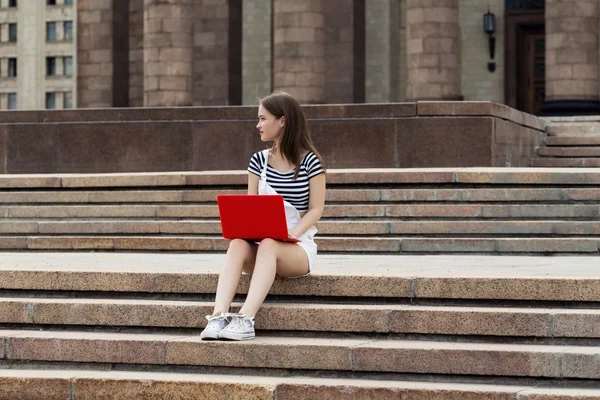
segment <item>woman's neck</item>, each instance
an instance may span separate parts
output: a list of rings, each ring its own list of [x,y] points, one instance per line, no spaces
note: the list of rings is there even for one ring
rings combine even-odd
[[[282,155],[281,150],[277,141],[275,141],[270,149],[272,155],[273,154]]]

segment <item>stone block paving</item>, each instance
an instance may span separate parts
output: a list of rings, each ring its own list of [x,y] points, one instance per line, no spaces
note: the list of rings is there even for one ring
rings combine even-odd
[[[0,177],[0,211],[1,215],[0,266],[0,385],[9,398],[136,398],[345,399],[600,399],[600,310],[600,270],[597,257],[600,245],[600,175],[594,169],[477,169],[329,170],[327,204],[320,228],[318,265],[310,276],[298,279],[276,279],[267,301],[257,316],[258,338],[245,343],[203,342],[198,337],[210,312],[227,241],[221,238],[216,199],[222,185],[228,185],[227,193],[244,193],[245,172]],[[243,276],[232,310],[237,310],[249,286],[249,276]]]
[[[0,257],[0,399],[107,398],[196,398],[200,395],[213,398],[268,399],[374,399],[414,398],[419,399],[591,399],[600,397],[600,388],[592,382],[600,380],[600,350],[595,341],[600,338],[600,312],[594,305],[600,303],[600,273],[596,257],[462,256],[320,255],[313,275],[298,279],[277,279],[269,297],[257,317],[258,338],[248,342],[201,341],[198,334],[213,304],[204,297],[215,292],[220,266],[225,258],[223,254],[24,252],[1,252]],[[535,388],[531,383],[540,377],[556,380],[556,385],[546,382]],[[249,279],[244,277],[237,293],[247,293]],[[319,371],[329,377],[318,377],[309,371]],[[384,373],[385,381],[371,378]],[[371,374],[358,379],[351,374]],[[22,360],[28,360],[27,369],[22,368]]]
[[[330,170],[327,177],[329,186],[323,218],[318,225],[317,243],[321,252],[338,253],[436,254],[484,253],[503,254],[600,254],[600,174],[592,168],[521,168],[429,169]],[[0,248],[6,250],[49,250],[166,251],[221,252],[227,250],[228,240],[222,239],[216,198],[219,194],[244,193],[247,173],[242,171],[182,173],[98,174],[0,177],[0,186],[9,190],[0,192]]]

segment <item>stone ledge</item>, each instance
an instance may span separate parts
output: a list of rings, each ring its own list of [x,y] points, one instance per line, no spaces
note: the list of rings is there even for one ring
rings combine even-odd
[[[318,268],[308,277],[296,280],[276,279],[271,293],[286,295],[371,297],[485,299],[559,301],[600,301],[600,274],[597,257],[556,257],[476,256],[320,255]],[[41,290],[161,293],[215,293],[219,270],[224,258],[222,254],[74,253],[0,253],[3,262],[0,266],[0,288],[8,290]],[[248,277],[244,277],[238,290],[240,294],[247,293]]]
[[[261,308],[256,319],[258,329],[283,331],[411,333],[421,334],[541,337],[600,338],[600,311],[591,309],[581,310],[554,308],[513,308],[441,306],[326,304],[275,303],[266,302]],[[38,324],[86,326],[202,328],[207,324],[204,316],[212,312],[213,303],[196,301],[93,299],[53,299],[49,298],[29,299],[0,298],[0,323]],[[232,309],[237,310],[240,305],[236,303]],[[293,314],[294,318],[285,317]]]
[[[181,107],[175,108],[90,109],[41,111],[13,111],[0,114],[0,147],[5,149],[0,160],[0,173],[110,172],[221,170],[246,168],[251,153],[265,147],[255,129],[256,107]],[[499,104],[485,102],[415,103],[310,105],[305,108],[315,144],[331,167],[338,168],[426,167],[529,166],[529,160],[542,138],[543,121]],[[370,139],[365,146],[365,133]]]
[[[139,122],[162,121],[203,121],[226,120],[256,120],[257,106],[239,106],[165,107],[123,108],[95,109],[57,110],[0,112],[0,124],[29,123],[93,122]],[[302,105],[307,119],[366,118],[384,118],[413,117],[417,115],[417,103],[346,104]]]
[[[371,203],[383,201],[388,202],[407,202],[432,203],[461,202],[471,203],[480,202],[518,202],[522,203],[545,202],[567,202],[583,200],[595,200],[600,198],[600,188],[563,188],[559,187],[549,188],[493,188],[466,188],[456,187],[447,189],[434,187],[426,189],[420,188],[391,188],[347,189],[332,187],[326,191],[326,205],[333,206],[337,203]],[[73,203],[90,203],[90,205],[101,205],[105,203],[143,204],[150,203],[215,203],[219,194],[247,194],[246,188],[232,189],[207,188],[209,189],[175,188],[151,188],[146,190],[137,188],[133,190],[92,190],[62,191],[58,190],[36,191],[10,191],[0,192],[0,203],[32,203],[37,206],[46,203],[57,203],[62,205]]]
[[[417,183],[462,183],[536,185],[600,185],[600,174],[596,168],[504,168],[482,167],[480,168],[413,168],[403,169],[399,168],[367,169],[328,169],[327,174],[327,183],[333,185],[340,184],[394,184]],[[224,171],[141,173],[90,174],[0,175],[0,188],[61,188],[112,187],[153,187],[176,186],[242,186],[247,184],[247,171],[234,170]]]
[[[414,237],[390,236],[379,237],[365,236],[361,237],[351,236],[321,236],[316,241],[321,251],[328,253],[381,253],[391,255],[421,253],[445,254],[459,253],[512,254],[516,253],[539,254],[581,254],[598,255],[600,247],[600,237],[517,238],[495,237],[490,238],[446,237],[435,238],[424,236]],[[5,250],[86,251],[91,250],[114,251],[183,251],[206,252],[226,252],[230,241],[217,235],[211,236],[170,235],[154,236],[106,234],[98,235],[75,235],[65,236],[52,234],[48,236],[0,236],[0,248]]]
[[[349,371],[413,373],[497,376],[508,376],[600,379],[600,349],[592,346],[470,343],[466,342],[443,342],[419,340],[381,340],[334,338],[324,339],[289,337],[258,337],[253,341],[241,342],[203,341],[197,336],[173,335],[73,332],[0,331],[0,336],[6,339],[7,360],[17,360],[168,365],[193,365],[215,367],[231,367],[305,369]],[[216,351],[220,357],[213,357]]]
[[[289,377],[284,378],[248,376],[125,371],[39,370],[12,369],[0,371],[0,384],[6,397],[1,399],[20,400],[42,399],[47,400],[64,400],[72,388],[77,391],[76,399],[95,399],[100,395],[107,399],[146,400],[150,398],[179,398],[183,399],[210,398],[217,396],[234,396],[239,400],[327,400],[347,399],[349,395],[354,399],[396,400],[404,397],[416,400],[475,400],[554,400],[558,398],[566,400],[594,400],[600,397],[600,390],[571,388],[537,388],[525,386],[406,381],[386,381],[382,382],[356,379],[336,379]]]
[[[151,398],[179,398],[183,399],[214,398],[218,394],[242,400],[296,400],[301,398],[305,400],[344,399],[349,395],[354,399],[396,400],[405,396],[415,400],[429,400],[434,397],[438,400],[472,400],[484,398],[488,400],[515,400],[518,393],[523,393],[529,389],[539,393],[548,393],[548,390],[530,388],[525,386],[399,381],[373,381],[361,379],[335,379],[292,377],[287,378],[227,375],[192,374],[161,372],[144,372],[128,371],[116,372],[69,370],[14,370],[0,370],[0,381],[12,397],[6,397],[11,400],[31,400],[31,394],[44,393],[43,388],[53,385],[60,389],[69,389],[69,379],[73,378],[72,385],[78,395],[76,399],[95,399],[97,394],[102,394],[107,399],[145,400]],[[559,395],[570,393],[574,389],[552,389],[551,393]],[[58,395],[54,397],[44,397],[45,400],[64,400],[65,396]],[[593,390],[578,390],[578,393],[598,394]]]
[[[544,132],[548,125],[548,122],[538,117],[511,108],[505,105],[492,102],[478,101],[433,102],[425,101],[419,101],[417,104],[418,116],[491,116],[501,118],[528,127]]]

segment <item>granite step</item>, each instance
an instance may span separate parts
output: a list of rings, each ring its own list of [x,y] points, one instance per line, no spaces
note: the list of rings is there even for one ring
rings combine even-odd
[[[550,257],[463,255],[421,255],[417,256],[371,255],[325,255],[319,255],[317,266],[310,276],[299,279],[276,279],[270,293],[283,296],[377,298],[382,300],[405,299],[416,301],[423,299],[559,302],[600,302],[600,271],[597,257]],[[3,252],[0,256],[0,289],[11,291],[31,291],[43,293],[56,292],[73,292],[73,296],[90,297],[84,293],[102,292],[104,298],[109,294],[116,296],[131,294],[142,296],[165,294],[186,296],[207,294],[214,295],[221,266],[224,260],[224,254],[129,253]],[[239,295],[247,293],[249,277],[244,275],[238,290]]]
[[[336,236],[318,236],[317,242],[320,252],[363,253],[434,253],[489,253],[502,254],[525,253],[566,253],[571,254],[580,253],[599,254],[600,236],[570,238],[558,237],[537,238],[521,237],[417,237],[391,236],[382,237],[362,236],[344,237]],[[223,252],[227,250],[230,241],[217,236],[206,237],[200,236],[110,236],[0,236],[0,248],[4,250],[51,250],[70,251],[93,250],[128,251],[181,251],[204,252]]]
[[[566,168],[564,167],[587,168],[595,168],[600,167],[600,158],[563,158],[541,157],[533,157],[531,160],[531,166],[533,167]]]
[[[547,128],[548,135],[565,136],[572,136],[576,135],[579,136],[600,136],[600,123],[595,121],[571,121],[567,122],[552,122]]]
[[[550,146],[600,146],[600,136],[547,136],[544,140],[545,145]]]
[[[480,203],[458,204],[429,204],[425,203],[395,204],[381,202],[374,204],[326,204],[322,218],[392,217],[415,218],[551,218],[559,217],[578,218],[600,218],[600,204],[514,204],[485,204]],[[97,205],[75,206],[58,205],[56,206],[16,206],[0,207],[0,215],[8,219],[40,219],[54,218],[58,219],[79,218],[170,218],[174,219],[191,218],[206,218],[219,219],[218,205]]]
[[[409,220],[400,221],[391,219],[375,220],[333,220],[323,219],[317,225],[320,235],[375,235],[379,236],[400,235],[548,235],[600,235],[600,217],[595,221],[535,220],[475,220],[455,220],[451,221],[427,219],[417,221]],[[172,235],[221,235],[221,223],[217,220],[137,220],[98,220],[92,219],[59,221],[58,220],[10,220],[0,221],[0,234],[28,234],[32,237],[36,235],[103,235],[126,234],[155,235],[159,234]]]
[[[596,200],[600,198],[600,188],[566,188],[562,187],[544,188],[519,187],[511,188],[502,187],[478,188],[441,188],[432,187],[424,188],[386,189],[382,188],[328,189],[326,193],[326,204],[339,203],[368,203],[384,201],[393,202],[497,202],[527,202],[589,200]],[[214,205],[219,194],[244,194],[247,190],[220,190],[201,189],[193,191],[187,190],[152,190],[94,191],[0,192],[0,204],[11,205],[96,205],[100,204],[143,205],[150,203],[184,204],[191,203],[200,204],[205,203]]]
[[[600,309],[569,309],[563,308],[456,306],[399,304],[380,305],[300,303],[276,303],[266,302],[256,317],[256,328],[265,331],[342,332],[391,334],[462,335],[556,338],[600,338]],[[95,298],[42,298],[39,294],[37,298],[24,298],[6,297],[0,298],[0,324],[19,324],[116,327],[187,328],[197,329],[204,328],[206,324],[204,316],[212,313],[213,302]],[[234,304],[233,311],[239,309],[239,304]]]
[[[442,184],[487,185],[596,185],[600,184],[600,178],[594,169],[573,170],[568,168],[559,169],[551,168],[483,168],[422,168],[400,169],[333,169],[327,171],[327,184],[333,187],[364,185],[438,185]],[[168,187],[213,189],[217,190],[244,189],[247,184],[247,171],[207,171],[203,172],[99,174],[82,174],[4,175],[0,176],[0,188],[13,190],[22,189],[41,190],[86,190],[99,188],[103,190],[124,188],[128,190],[156,188],[163,189]]]
[[[231,399],[242,400],[346,400],[396,400],[401,399],[424,400],[551,400],[559,399],[572,400],[591,400],[600,397],[600,390],[571,388],[547,388],[523,385],[473,384],[446,382],[404,381],[326,378],[249,376],[214,374],[159,372],[73,370],[36,370],[13,369],[0,371],[1,400],[63,400],[70,397],[74,400],[98,398],[109,400],[123,399],[134,400],[161,399],[175,399],[188,400],[209,398],[219,400]]]
[[[255,340],[243,342],[203,341],[197,335],[111,333],[56,331],[0,330],[3,360],[15,360],[151,365],[164,365],[274,369],[437,374],[592,379],[600,379],[600,347],[592,346],[476,343],[415,340],[396,340],[360,338],[314,338],[258,336]]]
[[[600,146],[594,147],[542,147],[538,149],[537,154],[542,157],[570,157],[574,158],[581,157],[600,157]]]

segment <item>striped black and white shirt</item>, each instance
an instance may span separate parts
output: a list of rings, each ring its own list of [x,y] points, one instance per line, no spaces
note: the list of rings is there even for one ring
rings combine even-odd
[[[267,164],[267,182],[277,193],[282,195],[285,201],[291,204],[300,212],[304,212],[308,211],[309,195],[309,180],[315,176],[325,172],[322,167],[318,158],[313,152],[309,151],[304,157],[300,164],[300,171],[296,180],[293,180],[295,169],[285,172],[280,172]],[[260,177],[266,161],[262,152],[258,152],[252,155],[249,165],[248,171]]]

